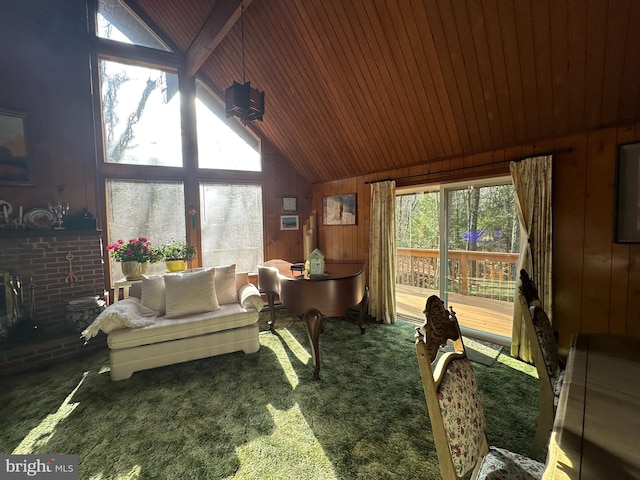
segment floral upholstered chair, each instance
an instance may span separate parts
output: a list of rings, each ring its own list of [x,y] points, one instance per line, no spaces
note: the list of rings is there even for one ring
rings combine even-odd
[[[519,299],[521,306],[525,331],[530,344],[534,363],[537,370],[540,384],[539,389],[539,418],[532,448],[531,455],[535,456],[547,445],[552,429],[561,388],[564,377],[564,369],[558,353],[557,344],[552,326],[547,315],[540,305],[537,289],[525,270],[520,271]]]
[[[447,312],[441,299],[434,295],[427,299],[425,311],[426,319],[424,325],[416,328],[416,351],[442,477],[445,480],[456,480],[465,478],[484,479],[542,479],[544,465],[527,457],[499,448],[488,446],[485,431],[485,418],[475,375],[472,365],[465,353],[455,312]],[[453,351],[444,352],[433,365],[440,346],[445,346],[450,341],[454,343]]]
[[[526,326],[529,332],[533,331],[534,335],[528,334],[531,343],[540,383],[539,398],[539,420],[532,450],[532,454],[537,454],[548,442],[552,428],[564,378],[564,365],[559,357],[556,339],[551,324],[545,311],[540,306],[531,306],[529,310],[530,315],[528,321],[532,324]]]

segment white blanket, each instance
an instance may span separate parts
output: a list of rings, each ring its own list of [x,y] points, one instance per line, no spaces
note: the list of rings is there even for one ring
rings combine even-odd
[[[135,297],[128,297],[107,307],[86,329],[82,331],[81,336],[85,339],[85,343],[94,336],[101,330],[107,334],[113,330],[127,328],[138,328],[154,324],[157,316],[159,312],[146,307],[140,303],[140,300]]]

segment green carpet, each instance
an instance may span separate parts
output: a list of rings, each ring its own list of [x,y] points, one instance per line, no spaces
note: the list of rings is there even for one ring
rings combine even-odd
[[[436,479],[440,477],[414,346],[406,341],[415,326],[403,322],[393,325],[367,323],[367,333],[361,336],[354,314],[344,319],[327,319],[321,339],[321,380],[312,380],[309,344],[302,322],[279,310],[276,333],[261,332],[261,350],[252,356],[238,353],[135,373],[128,381],[111,382],[108,372],[108,352],[99,352],[87,358],[59,364],[45,370],[1,380],[0,399],[0,452],[6,454],[53,453],[78,455],[80,479]],[[501,354],[491,367],[474,363],[482,393],[489,428],[487,433],[490,444],[526,454],[532,442],[537,416],[537,381],[533,367]],[[261,313],[261,329],[267,328],[268,312]]]

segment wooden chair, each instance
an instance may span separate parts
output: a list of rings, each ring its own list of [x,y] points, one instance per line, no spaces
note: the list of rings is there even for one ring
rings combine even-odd
[[[557,404],[564,375],[563,365],[559,358],[556,340],[551,324],[546,314],[540,305],[537,289],[524,268],[520,273],[519,299],[521,306],[525,331],[531,347],[534,363],[536,367],[539,379],[539,418],[532,448],[530,454],[535,457],[547,445],[553,426]]]
[[[465,353],[455,312],[448,312],[441,299],[434,295],[427,299],[424,325],[416,328],[416,351],[429,415],[443,480],[456,480],[464,478],[485,479],[541,479],[544,469],[544,465],[527,457],[499,448],[488,446],[485,431],[485,419],[474,370]],[[440,346],[445,346],[449,341],[453,342],[453,351],[443,353],[433,367],[432,363],[436,358]]]
[[[535,305],[540,306],[539,295],[536,287],[533,281],[530,277],[528,273],[525,269],[520,269],[520,278],[521,282],[519,288],[519,292],[523,297],[527,306],[526,310],[528,311],[529,307]]]

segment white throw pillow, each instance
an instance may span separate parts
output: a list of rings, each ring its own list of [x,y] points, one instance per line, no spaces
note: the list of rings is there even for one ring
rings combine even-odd
[[[166,305],[165,282],[163,276],[159,275],[154,275],[152,276],[143,276],[141,288],[141,304],[148,308],[155,310],[161,313],[165,313],[166,309]]]
[[[173,318],[186,315],[217,310],[220,309],[216,294],[214,279],[215,269],[211,268],[200,271],[173,275],[167,275],[164,277],[166,293],[166,318]]]
[[[235,274],[236,270],[236,264],[235,264],[225,266],[215,267],[215,276],[214,274],[215,287],[217,298],[220,305],[238,303],[238,293],[237,291]]]

